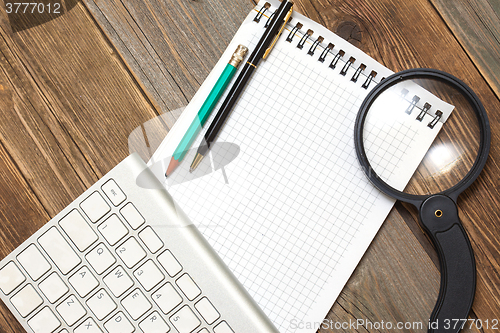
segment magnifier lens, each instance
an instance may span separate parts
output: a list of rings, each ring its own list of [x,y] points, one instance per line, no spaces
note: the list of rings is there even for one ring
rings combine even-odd
[[[369,108],[364,122],[363,135],[364,150],[372,169],[367,172],[375,172],[381,180],[396,190],[415,195],[423,195],[436,194],[452,187],[462,180],[472,167],[478,154],[480,138],[479,124],[471,104],[461,92],[447,83],[433,79],[425,78],[400,80],[391,85],[377,96]]]

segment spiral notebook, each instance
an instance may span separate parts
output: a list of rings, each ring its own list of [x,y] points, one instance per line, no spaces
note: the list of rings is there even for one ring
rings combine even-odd
[[[354,150],[353,136],[354,120],[363,98],[381,79],[393,73],[358,49],[317,23],[297,13],[293,14],[285,30],[267,59],[261,62],[240,98],[210,154],[192,175],[187,171],[203,135],[203,131],[178,169],[166,181],[164,174],[174,150],[239,43],[246,45],[251,51],[261,36],[270,17],[279,4],[278,0],[267,0],[272,6],[267,9],[261,1],[247,17],[217,64],[151,159],[150,164],[152,170],[281,332],[315,332],[330,309],[391,209],[394,203],[371,185],[360,168]],[[398,176],[402,188],[406,184],[453,108],[418,87],[409,87],[403,98],[418,111],[408,115],[407,125],[410,133],[401,142],[398,158],[404,161],[404,169],[388,170],[388,177]],[[415,114],[423,115],[419,122]]]

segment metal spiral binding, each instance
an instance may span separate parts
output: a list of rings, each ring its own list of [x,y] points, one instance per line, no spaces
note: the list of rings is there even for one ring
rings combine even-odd
[[[366,69],[366,65],[362,63],[360,65],[351,78],[351,81],[356,82],[357,82],[358,79],[361,73],[362,72]]]
[[[443,112],[439,110],[437,110],[435,114],[435,116],[433,120],[427,125],[429,128],[433,129],[434,127],[441,118],[443,114]]]
[[[314,32],[310,29],[308,29],[306,33],[306,34],[303,35],[301,39],[297,45],[297,48],[302,49],[304,45],[307,40]]]
[[[432,106],[428,103],[425,103],[423,107],[421,112],[420,113],[417,117],[416,120],[420,121],[420,122],[422,121],[424,117],[428,112],[431,107]]]
[[[333,50],[334,46],[334,44],[330,43],[328,45],[323,51],[318,59],[318,62],[319,60],[322,64],[324,62],[326,57],[331,50]]]
[[[255,17],[253,21],[258,22],[260,22],[260,20],[264,14],[271,6],[271,4],[267,2],[263,5],[263,6],[259,11]]]
[[[345,54],[346,53],[342,50],[339,50],[339,51],[335,56],[331,63],[330,63],[329,67],[333,69],[335,68],[337,64],[341,57],[342,58]]]
[[[325,39],[320,35],[312,44],[306,54],[313,56],[318,48],[323,49],[318,59],[319,62],[324,63],[327,57],[334,49],[334,44],[330,43],[326,46],[321,45]],[[296,35],[298,34],[303,27],[303,23],[297,22],[290,31],[286,39],[286,41],[291,43]],[[308,29],[306,33],[303,33],[296,47],[303,50],[305,44],[314,33],[311,29]],[[334,56],[328,67],[332,69],[335,69],[339,61],[345,56],[345,50],[339,50]],[[355,71],[350,80],[356,82],[359,80],[360,76],[366,69],[366,64],[361,63]],[[372,70],[366,77],[361,87],[367,90],[377,74],[377,72]],[[351,66],[355,63],[356,59],[351,56],[344,64],[340,73],[341,75],[346,76]],[[263,15],[270,7],[269,3],[265,3],[263,7],[259,11],[253,21],[259,22]],[[268,18],[265,27],[267,27],[275,14],[273,12]],[[410,114],[413,108],[409,108]]]
[[[347,62],[345,64],[340,73],[340,75],[346,76],[348,70],[353,63],[355,62],[355,58],[351,56]]]
[[[415,94],[410,102],[409,101],[410,104],[405,112],[406,114],[410,115],[415,107],[417,107],[417,103],[420,101],[420,97],[416,95]],[[432,105],[426,102],[422,108],[420,113],[419,114],[415,119],[421,122],[426,114],[429,114],[428,110],[429,111]],[[439,110],[437,110],[432,121],[431,121],[426,125],[430,128],[433,129],[437,123],[442,117],[443,116],[443,112]],[[405,98],[409,91],[406,89],[402,89],[401,93],[401,98]]]
[[[415,95],[410,103],[410,104],[405,112],[406,113],[410,115],[413,110],[419,101],[420,99],[420,97]]]
[[[308,55],[314,55],[314,53],[318,45],[323,42],[324,38],[321,36],[319,36],[314,43],[313,43],[308,52]]]
[[[263,27],[267,28],[273,17],[275,13],[274,11],[269,17],[267,21],[266,22],[265,26]]]
[[[374,78],[376,77],[377,73],[376,71],[372,70],[363,84],[362,87],[363,88],[367,89]]]
[[[291,42],[293,39],[298,30],[300,30],[303,26],[299,21],[295,26],[290,32],[286,40],[286,41]]]

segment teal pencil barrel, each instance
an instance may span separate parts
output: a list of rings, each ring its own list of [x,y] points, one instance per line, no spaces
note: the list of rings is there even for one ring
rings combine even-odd
[[[182,160],[188,151],[199,132],[206,122],[215,106],[219,100],[237,70],[237,68],[228,63],[223,72],[212,89],[210,93],[200,109],[197,117],[191,124],[178,146],[173,155],[174,160]]]

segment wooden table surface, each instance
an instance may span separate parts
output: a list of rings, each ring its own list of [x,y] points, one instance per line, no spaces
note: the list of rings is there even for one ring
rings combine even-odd
[[[136,150],[134,136],[146,130],[145,123],[154,128],[157,136],[147,137],[145,159],[152,153],[179,114],[178,109],[187,104],[210,71],[244,18],[255,4],[249,0],[63,0],[61,14],[45,15],[7,15],[4,2],[0,0],[0,258],[4,257],[132,151]],[[429,67],[449,72],[466,82],[480,97],[489,115],[492,133],[492,146],[489,159],[481,176],[459,199],[459,214],[471,239],[477,262],[477,292],[470,317],[491,323],[500,318],[500,228],[498,204],[500,176],[499,49],[500,31],[498,2],[483,0],[295,0],[296,10],[336,32],[394,71],[417,67]],[[417,226],[415,209],[397,203],[327,317],[339,323],[360,319],[372,322],[427,322],[438,293],[439,277],[437,257],[431,244]],[[5,306],[0,304],[0,332],[20,332],[24,331]],[[483,327],[482,331],[493,332],[500,330],[499,322],[495,329]],[[365,326],[361,331],[388,331]],[[338,332],[333,328],[322,328],[321,332]],[[409,329],[401,331],[422,332],[426,330]]]

